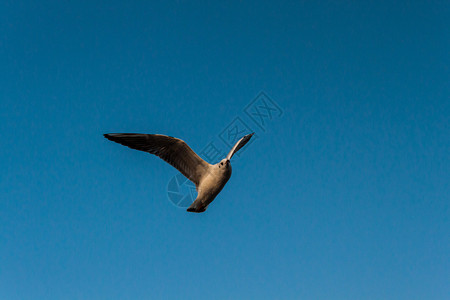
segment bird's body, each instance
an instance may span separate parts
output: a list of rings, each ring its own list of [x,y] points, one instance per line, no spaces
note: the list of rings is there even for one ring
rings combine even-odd
[[[212,165],[201,159],[183,140],[168,136],[156,134],[144,134],[118,133],[114,134],[104,134],[105,138],[137,150],[145,151],[158,156],[173,166],[196,185],[198,195],[196,199],[186,211],[199,213],[205,211],[208,206],[221,191],[231,176],[232,170],[230,160],[232,156],[248,142],[253,135],[253,133],[245,136],[238,141],[225,158],[216,164]]]
[[[228,181],[231,176],[232,171],[231,164],[227,162],[222,161],[217,164],[209,166],[208,173],[200,182],[197,189],[198,193],[197,199],[194,202],[188,209],[188,211],[195,212],[201,212],[205,211],[208,206],[215,198],[220,192]]]

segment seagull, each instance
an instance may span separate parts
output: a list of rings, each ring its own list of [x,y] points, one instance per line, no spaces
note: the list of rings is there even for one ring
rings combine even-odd
[[[105,138],[133,149],[144,151],[159,157],[180,171],[184,176],[195,184],[198,195],[196,199],[187,209],[188,212],[200,213],[205,211],[209,205],[221,191],[231,176],[232,170],[230,160],[234,154],[248,143],[254,133],[246,135],[239,140],[232,148],[226,157],[216,164],[210,164],[198,156],[183,140],[169,136],[158,134],[115,133],[104,134]]]

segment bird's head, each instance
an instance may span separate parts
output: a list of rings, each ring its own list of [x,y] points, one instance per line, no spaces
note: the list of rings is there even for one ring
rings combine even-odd
[[[220,169],[231,169],[231,167],[230,160],[225,158],[221,160],[217,165]]]

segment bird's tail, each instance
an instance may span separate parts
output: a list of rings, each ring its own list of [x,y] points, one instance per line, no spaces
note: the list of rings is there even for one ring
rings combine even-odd
[[[188,212],[192,212],[199,213],[204,212],[206,209],[201,202],[202,201],[194,201],[187,209]]]

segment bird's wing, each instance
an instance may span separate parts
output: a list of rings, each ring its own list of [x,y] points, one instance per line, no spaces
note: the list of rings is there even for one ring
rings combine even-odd
[[[144,151],[156,155],[177,169],[187,178],[198,185],[202,176],[208,171],[209,164],[198,156],[183,140],[168,136],[156,134],[145,134],[123,133],[113,133],[111,134],[104,134],[104,137],[108,139],[133,149]]]
[[[228,154],[226,158],[228,160],[230,160],[233,155],[239,150],[243,147],[245,146],[245,145],[251,138],[254,134],[255,133],[251,133],[251,134],[246,135],[239,140],[233,147]]]

